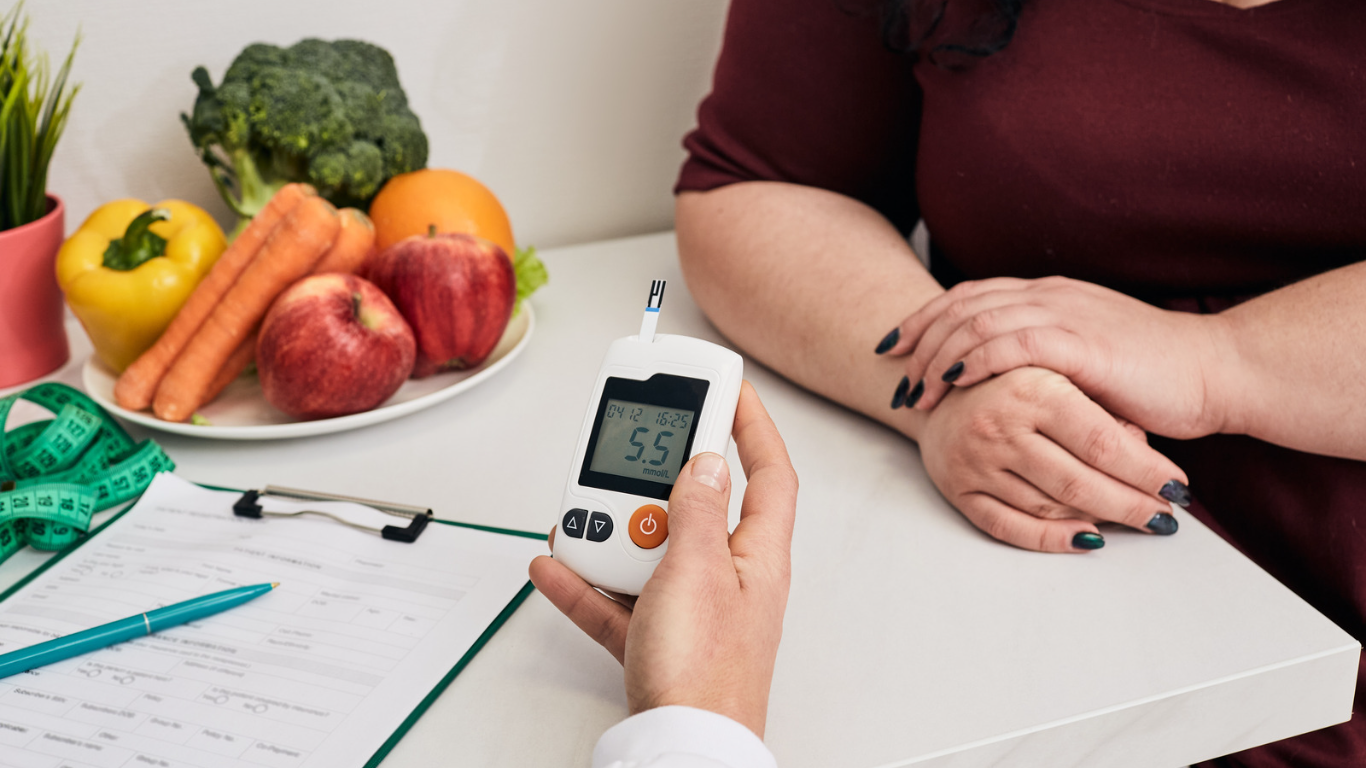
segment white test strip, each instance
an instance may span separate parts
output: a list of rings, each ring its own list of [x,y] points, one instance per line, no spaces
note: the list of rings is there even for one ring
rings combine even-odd
[[[652,343],[654,338],[666,283],[664,280],[653,280],[639,335],[640,341],[644,343]]]

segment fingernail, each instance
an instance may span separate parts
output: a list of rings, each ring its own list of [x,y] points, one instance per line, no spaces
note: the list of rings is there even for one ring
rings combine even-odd
[[[963,372],[964,368],[964,361],[959,361],[949,368],[942,376],[942,382],[951,383],[957,380]]]
[[[1102,548],[1105,543],[1103,538],[1099,533],[1086,532],[1082,532],[1075,535],[1072,540],[1072,544],[1073,548],[1081,550],[1094,550]]]
[[[1148,530],[1157,535],[1168,536],[1177,532],[1179,526],[1175,518],[1170,513],[1158,513],[1148,522],[1146,526]]]
[[[899,341],[900,335],[899,327],[889,332],[879,343],[875,349],[875,353],[881,355],[891,349]]]
[[[706,452],[697,455],[692,461],[690,473],[696,481],[717,491],[723,491],[728,480],[729,468],[725,458],[715,453]]]
[[[898,409],[904,405],[910,382],[908,377],[903,376],[896,389],[891,404],[891,409]]]
[[[1189,507],[1192,499],[1188,486],[1176,480],[1170,480],[1159,490],[1158,495],[1163,498],[1183,508]]]
[[[911,391],[906,399],[905,407],[912,409],[922,396],[925,388],[923,378],[915,386]]]

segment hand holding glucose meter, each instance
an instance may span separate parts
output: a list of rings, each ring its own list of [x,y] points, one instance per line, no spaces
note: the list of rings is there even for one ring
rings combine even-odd
[[[580,434],[561,507],[552,555],[592,585],[624,594],[638,595],[668,548],[668,499],[679,472],[690,457],[703,451],[726,455],[742,381],[743,363],[739,354],[715,344],[686,336],[654,334],[666,282],[653,281],[639,335],[619,339],[611,344],[600,369]]]

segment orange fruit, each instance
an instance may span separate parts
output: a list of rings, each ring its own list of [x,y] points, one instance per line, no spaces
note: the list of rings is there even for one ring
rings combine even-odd
[[[503,207],[494,194],[480,182],[467,174],[447,169],[424,169],[395,176],[388,181],[372,201],[369,211],[376,233],[376,248],[382,250],[406,237],[427,233],[433,224],[438,232],[467,233],[489,240],[500,246],[511,259],[515,254],[515,244],[509,219]]]

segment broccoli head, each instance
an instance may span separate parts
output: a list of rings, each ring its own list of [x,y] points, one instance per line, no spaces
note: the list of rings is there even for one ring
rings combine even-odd
[[[294,181],[310,183],[334,205],[366,208],[383,183],[392,176],[426,167],[428,143],[417,116],[409,109],[392,57],[383,49],[362,41],[306,39],[287,48],[258,43],[248,46],[236,58],[216,87],[203,67],[196,68],[191,77],[200,90],[191,113],[181,115],[192,142],[228,205],[245,221],[258,212],[281,186]]]

